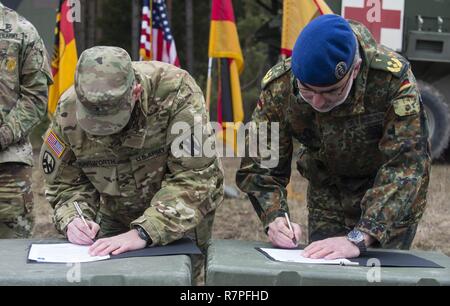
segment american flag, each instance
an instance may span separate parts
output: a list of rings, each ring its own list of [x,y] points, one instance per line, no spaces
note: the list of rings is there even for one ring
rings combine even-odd
[[[150,10],[150,0],[144,0],[142,8],[141,27],[140,51],[139,49],[140,56],[140,60],[152,60],[151,49],[151,28],[150,23],[151,19]]]
[[[49,146],[54,152],[58,158],[62,155],[65,149],[65,145],[60,141],[53,131],[50,131],[48,135],[47,136],[46,142]]]
[[[179,67],[179,59],[177,55],[175,42],[171,32],[168,20],[166,4],[164,0],[144,0],[143,3],[142,17],[141,36],[140,50],[141,60],[156,60],[172,64]],[[150,16],[150,10],[152,13]]]

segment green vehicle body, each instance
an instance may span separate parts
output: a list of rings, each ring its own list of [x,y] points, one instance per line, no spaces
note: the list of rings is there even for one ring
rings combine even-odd
[[[428,115],[431,134],[432,154],[434,158],[449,156],[450,150],[445,151],[450,141],[450,75],[450,0],[405,0],[403,27],[403,43],[400,53],[409,60],[420,87],[424,105]],[[327,3],[334,12],[341,13],[342,1],[328,0]],[[363,0],[369,3],[375,2]],[[397,1],[395,0],[383,0],[386,1]]]

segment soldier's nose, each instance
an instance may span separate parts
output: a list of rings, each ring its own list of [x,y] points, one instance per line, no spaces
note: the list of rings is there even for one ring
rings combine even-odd
[[[326,100],[321,96],[323,95],[318,94],[314,94],[312,101],[313,106],[317,109],[321,109],[325,106],[326,102]]]

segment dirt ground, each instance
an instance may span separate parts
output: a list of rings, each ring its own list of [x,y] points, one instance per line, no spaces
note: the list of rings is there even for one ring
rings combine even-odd
[[[426,250],[438,250],[450,256],[450,204],[449,200],[450,190],[450,165],[437,164],[433,165],[428,200],[428,205],[424,216],[420,223],[414,243],[412,248]],[[260,222],[256,215],[251,204],[244,194],[240,193],[238,199],[225,199],[217,212],[213,232],[213,238],[267,241]],[[34,184],[36,224],[34,231],[34,237],[42,238],[59,236],[51,223],[52,209],[44,197],[42,176],[37,170],[36,166],[33,176]],[[291,183],[288,187],[289,195],[289,203],[293,221],[302,224],[302,229],[306,236],[307,230],[306,193],[307,181],[300,176],[296,170],[292,172]],[[235,187],[234,176],[239,164],[239,159],[223,158],[225,173],[226,184]]]

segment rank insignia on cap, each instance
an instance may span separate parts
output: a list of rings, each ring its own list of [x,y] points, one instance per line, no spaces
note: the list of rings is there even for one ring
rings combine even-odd
[[[47,136],[45,141],[46,143],[49,147],[55,154],[58,158],[60,158],[64,152],[66,147],[63,142],[62,143],[53,131],[50,131]]]
[[[340,80],[346,75],[347,71],[347,64],[345,62],[341,61],[336,66],[335,71],[335,75],[336,79]]]

